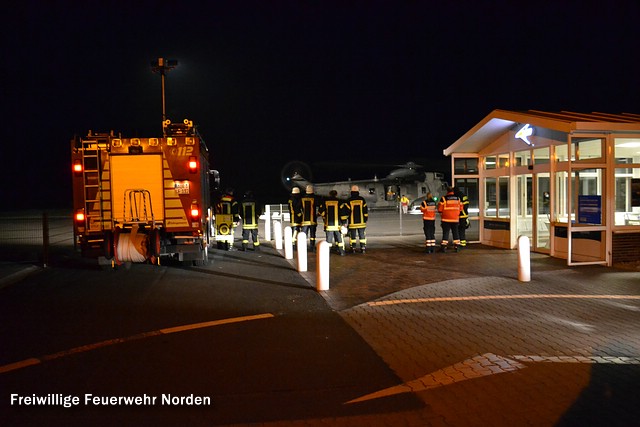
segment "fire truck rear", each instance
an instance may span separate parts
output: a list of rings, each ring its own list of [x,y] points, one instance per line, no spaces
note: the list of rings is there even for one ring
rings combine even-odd
[[[104,257],[116,265],[126,262],[143,262],[158,263],[168,258],[185,263],[202,264],[206,262],[209,245],[215,230],[210,205],[210,173],[207,147],[190,120],[174,125],[167,119],[163,124],[164,138],[123,138],[112,133],[89,133],[86,137],[74,139],[71,144],[73,173],[74,215],[74,228],[75,242],[84,257]]]

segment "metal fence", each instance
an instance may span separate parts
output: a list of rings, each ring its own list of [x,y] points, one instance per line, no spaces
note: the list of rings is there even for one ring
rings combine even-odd
[[[46,266],[49,262],[51,251],[73,248],[73,230],[71,214],[63,212],[42,212],[29,211],[25,212],[0,213],[0,261],[25,262],[38,262]]]

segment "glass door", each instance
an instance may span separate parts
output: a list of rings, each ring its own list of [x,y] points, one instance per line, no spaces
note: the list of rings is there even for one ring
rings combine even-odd
[[[550,172],[536,174],[536,202],[534,205],[535,212],[534,217],[535,229],[534,250],[542,252],[550,252],[551,212],[551,185]]]

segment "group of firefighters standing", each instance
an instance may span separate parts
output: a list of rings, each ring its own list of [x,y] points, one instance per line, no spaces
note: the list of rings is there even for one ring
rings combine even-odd
[[[355,252],[359,243],[359,251],[366,254],[366,227],[368,219],[368,208],[365,199],[361,196],[357,185],[352,185],[350,196],[347,200],[339,200],[335,190],[330,191],[329,197],[323,198],[316,196],[312,185],[307,185],[303,195],[299,187],[293,187],[288,202],[293,241],[295,247],[298,233],[304,232],[308,238],[309,251],[315,251],[318,216],[322,217],[327,241],[340,255],[350,252]],[[421,204],[420,209],[423,215],[423,228],[425,236],[425,253],[434,253],[436,247],[435,226],[437,214],[441,215],[442,237],[440,245],[441,252],[446,252],[449,242],[449,235],[452,235],[453,248],[457,253],[460,248],[466,246],[466,230],[469,226],[468,197],[454,187],[448,187],[447,194],[438,199],[430,192]],[[228,190],[219,200],[216,206],[216,213],[232,215],[234,227],[242,220],[242,251],[246,250],[251,242],[254,250],[259,250],[258,223],[262,212],[251,191],[247,191],[240,202],[236,201],[232,190]],[[349,246],[344,242],[347,235],[349,236]]]
[[[355,252],[359,241],[359,249],[362,254],[366,253],[366,225],[368,218],[368,208],[365,199],[359,195],[359,189],[357,185],[352,186],[350,196],[347,201],[339,200],[337,196],[337,191],[331,190],[328,198],[320,198],[314,194],[313,185],[306,185],[305,194],[301,194],[300,188],[296,187],[292,189],[288,204],[294,245],[296,244],[298,232],[304,232],[309,240],[309,248],[311,252],[315,251],[317,223],[318,216],[322,217],[326,234],[326,241],[343,257],[347,251]],[[349,247],[345,243],[345,237],[348,233],[349,239]]]
[[[442,252],[446,252],[449,242],[449,234],[452,235],[454,251],[458,252],[460,248],[466,246],[466,230],[469,226],[469,218],[468,209],[469,201],[467,196],[459,191],[454,187],[448,187],[447,194],[437,200],[430,192],[422,203],[420,208],[423,215],[423,226],[425,237],[425,253],[431,253],[435,252],[436,243],[435,230],[436,214],[440,213],[441,216],[442,236],[440,247]]]

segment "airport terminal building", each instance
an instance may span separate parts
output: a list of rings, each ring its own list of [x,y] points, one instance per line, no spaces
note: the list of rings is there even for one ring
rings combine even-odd
[[[445,150],[444,154],[451,157],[453,183],[470,196],[470,219],[478,221],[479,239],[482,244],[505,248],[516,248],[519,236],[529,236],[532,251],[545,253],[567,260],[568,265],[587,264],[607,264],[640,260],[640,114],[619,114],[528,111],[522,112],[495,110]]]

